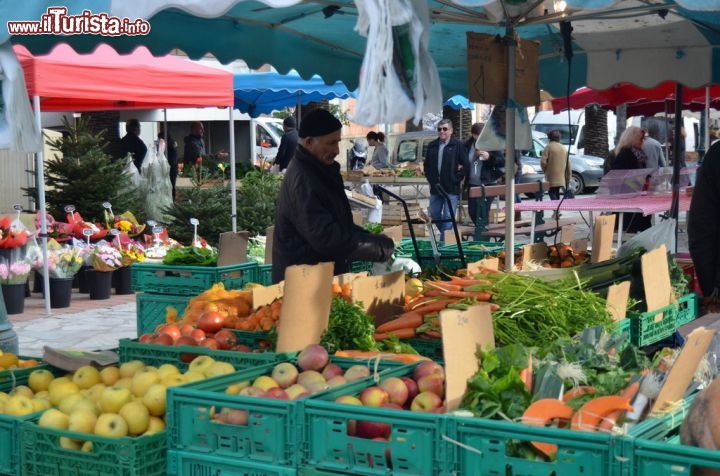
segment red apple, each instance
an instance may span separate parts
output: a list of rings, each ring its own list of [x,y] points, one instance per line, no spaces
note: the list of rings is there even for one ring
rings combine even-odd
[[[300,351],[297,357],[298,365],[302,371],[311,370],[320,371],[328,364],[329,358],[329,354],[325,348],[318,344],[310,344]]]
[[[311,395],[307,388],[299,384],[294,384],[285,389],[287,395],[290,400],[294,400],[302,398]]]
[[[172,336],[168,334],[158,334],[152,341],[152,344],[163,345],[172,345],[174,341]]]
[[[208,339],[206,338],[198,343],[198,345],[212,349],[218,349],[218,344],[216,340],[214,339]]]
[[[327,381],[334,377],[339,375],[343,375],[344,373],[343,369],[339,365],[332,363],[328,363],[322,370],[322,374]]]
[[[381,422],[368,421],[364,420],[357,421],[357,436],[369,439],[380,438],[387,439],[390,435],[391,428],[389,424]]]
[[[352,436],[357,436],[357,420],[351,419],[349,419],[346,426],[347,430],[347,435]]]
[[[196,346],[198,345],[197,341],[193,338],[189,336],[180,336],[179,338],[175,340],[174,345],[177,346]]]
[[[284,389],[278,387],[274,387],[269,389],[265,392],[264,397],[272,399],[283,400],[289,400],[289,396]]]
[[[328,387],[331,388],[346,384],[347,383],[347,379],[342,375],[336,375],[326,381]]]
[[[297,383],[299,372],[295,365],[289,362],[284,362],[274,365],[271,375],[281,388],[287,388],[296,383]]]
[[[397,410],[403,410],[403,407],[397,404],[397,403],[387,402],[389,403],[382,404],[381,407],[383,408],[387,408]]]
[[[142,335],[138,338],[138,342],[141,343],[152,343],[152,342],[154,338],[155,340],[156,336],[154,333],[146,333]]]
[[[408,395],[405,406],[408,406],[419,392],[416,381],[409,377],[400,377],[406,385],[408,391]]]
[[[189,334],[189,336],[193,338],[198,343],[206,339],[206,335],[204,331],[200,329],[194,328]]]
[[[364,405],[370,407],[378,407],[390,401],[390,397],[387,391],[382,388],[378,386],[372,386],[364,389],[361,393],[359,398]]]
[[[435,412],[437,408],[442,407],[442,399],[436,394],[432,392],[421,392],[412,401],[410,409],[413,411],[426,412]]]
[[[218,348],[222,350],[227,350],[233,348],[237,343],[237,337],[235,333],[228,329],[221,329],[215,333],[214,338],[218,343]]]
[[[341,396],[336,398],[334,402],[339,403],[353,405],[363,406],[363,403],[357,397],[349,395],[343,395]]]
[[[265,395],[266,391],[260,388],[252,386],[247,387],[243,388],[238,392],[238,395],[251,396],[260,396],[260,397]]]
[[[196,328],[193,325],[189,324],[185,324],[180,327],[180,332],[182,336],[191,336],[192,331]]]
[[[232,424],[242,426],[247,426],[248,422],[248,411],[246,410],[235,409],[223,408],[222,412],[226,413],[225,414],[225,423]]]
[[[445,374],[444,369],[441,365],[433,361],[423,361],[414,368],[413,374],[413,378],[417,381],[422,377],[426,375],[433,374],[440,374],[444,379]]]
[[[370,376],[370,369],[364,365],[358,364],[352,366],[345,371],[344,375],[348,382],[354,381]]]
[[[297,379],[297,383],[309,388],[311,384],[322,383],[326,383],[325,379],[319,371],[313,370],[305,370],[298,375]]]
[[[379,385],[382,388],[390,395],[390,402],[394,403],[402,407],[408,399],[408,390],[407,386],[403,380],[397,377],[389,377],[389,378],[382,380]]]
[[[418,389],[420,393],[428,391],[432,392],[439,396],[442,399],[444,396],[445,388],[445,384],[444,377],[439,374],[430,374],[422,377],[417,381]]]

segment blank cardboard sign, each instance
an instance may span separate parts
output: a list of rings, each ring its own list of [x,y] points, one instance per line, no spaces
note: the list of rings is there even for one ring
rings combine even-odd
[[[466,389],[468,379],[478,371],[478,360],[475,354],[478,348],[485,350],[494,348],[494,334],[489,304],[482,303],[471,307],[465,311],[452,309],[443,310],[440,314],[440,323],[442,331],[443,348],[446,378],[446,406],[448,412],[457,409]]]
[[[319,343],[322,335],[328,325],[332,299],[332,285],[334,262],[315,265],[302,265],[290,266],[286,268],[283,304],[281,310],[280,321],[278,328],[277,352],[292,352],[301,350],[308,345]]]
[[[612,257],[612,244],[614,235],[615,215],[602,215],[596,218],[594,222],[592,245],[591,263],[595,263],[607,260]]]
[[[626,318],[627,305],[628,303],[630,288],[630,281],[624,281],[608,287],[606,306],[612,317],[614,322],[616,322]]]
[[[221,233],[219,239],[218,259],[217,266],[224,266],[240,264],[247,262],[247,251],[249,236],[247,231],[229,232]]]
[[[468,275],[480,274],[488,270],[499,270],[499,259],[496,257],[488,257],[472,263],[468,263],[467,267],[467,271]]]
[[[523,245],[522,251],[523,249],[522,269],[529,269],[528,265],[530,262],[539,263],[543,262],[547,258],[548,254],[548,248],[547,244],[543,242],[538,243]]]
[[[274,226],[271,226],[266,229],[265,254],[264,261],[266,265],[272,263],[273,235],[274,237]]]
[[[648,311],[653,311],[666,306],[672,303],[674,299],[670,280],[669,267],[667,257],[667,249],[665,245],[661,245],[653,250],[645,253],[641,257],[641,265],[645,298]],[[655,316],[655,322],[659,321],[663,319],[663,314],[659,314]]]

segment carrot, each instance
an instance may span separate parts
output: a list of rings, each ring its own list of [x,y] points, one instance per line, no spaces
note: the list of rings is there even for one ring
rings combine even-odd
[[[376,327],[376,332],[385,333],[398,329],[411,327],[416,328],[423,324],[423,315],[415,311],[409,311],[400,315],[396,318],[390,321],[384,323]]]
[[[441,339],[442,335],[440,331],[434,330],[427,330],[422,332],[422,336],[423,335],[430,338],[437,339]]]
[[[473,298],[479,301],[489,301],[491,298],[491,294],[487,292],[483,291],[464,291],[460,290],[458,291],[447,291],[443,294],[448,297],[461,298]]]
[[[457,299],[443,299],[430,303],[414,308],[413,311],[421,315],[427,314],[440,311],[446,308],[448,304],[456,303],[460,300]]]
[[[385,333],[379,332],[375,333],[374,336],[375,341],[381,341],[389,339],[393,335],[399,339],[407,339],[416,337],[416,330],[413,326],[409,328],[404,328],[396,329],[390,332]]]
[[[597,431],[600,423],[606,416],[613,412],[620,410],[627,411],[633,408],[627,399],[618,395],[611,395],[607,396],[602,396],[594,398],[583,405],[573,416],[571,420],[571,429],[577,430],[593,432]]]
[[[445,295],[446,291],[440,289],[435,288],[424,291],[424,296],[433,297],[440,297]]]
[[[381,360],[389,360],[398,361],[406,363],[414,363],[419,361],[430,360],[429,358],[417,354],[397,353],[391,353],[372,351],[350,350],[337,350],[334,355],[338,357],[341,357],[357,359],[372,359],[380,355]]]
[[[425,304],[431,303],[440,299],[437,297],[429,297],[424,295],[420,295],[411,299],[406,306],[406,310],[412,310],[412,307],[416,307]]]
[[[456,284],[462,287],[478,285],[489,285],[492,283],[486,279],[462,278],[464,277],[451,276],[451,283]]]
[[[500,307],[497,303],[489,303],[491,312],[497,311],[501,308]]]
[[[532,370],[533,372],[532,365],[532,353],[528,357],[528,363],[527,367],[519,372],[519,376],[525,385],[526,389],[530,392],[532,391],[532,376],[533,378]]]
[[[521,423],[531,426],[545,427],[550,426],[566,426],[573,414],[573,408],[559,400],[552,398],[547,398],[534,401],[525,411],[521,419]],[[537,441],[531,441],[530,444],[537,450],[548,458],[553,459],[557,452],[557,444]]]
[[[576,386],[565,392],[562,398],[564,402],[568,402],[570,400],[586,394],[593,394],[597,391],[594,387],[590,386]]]
[[[446,281],[425,281],[424,286],[429,287],[443,291],[457,291],[462,289],[462,286],[458,284],[454,284]]]

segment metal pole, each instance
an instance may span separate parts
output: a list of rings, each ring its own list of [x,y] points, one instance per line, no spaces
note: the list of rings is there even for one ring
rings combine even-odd
[[[672,186],[672,195],[670,213],[670,217],[676,219],[675,234],[675,249],[673,253],[677,253],[677,238],[678,228],[677,223],[679,208],[679,195],[680,159],[679,155],[680,149],[681,125],[682,119],[682,85],[678,82],[676,85],[675,110],[674,136],[673,139],[673,163]]]
[[[49,272],[47,229],[47,223],[44,182],[44,151],[42,133],[40,100],[39,96],[35,95],[33,101],[36,123],[40,132],[41,142],[40,146],[36,154],[36,176],[38,195],[38,209],[40,212],[40,223],[41,227],[40,232],[41,244],[43,259],[43,284],[45,308],[47,316],[51,315],[50,295]]]
[[[236,187],[235,147],[234,122],[234,106],[228,107],[229,113],[229,140],[230,178],[231,210],[231,215],[232,231],[237,233],[237,212]],[[254,134],[251,133],[251,150],[254,150]],[[251,131],[254,130],[254,124],[252,118],[250,122]],[[251,160],[255,160],[254,159],[251,153]]]
[[[506,39],[508,66],[508,95],[506,103],[506,133],[505,156],[505,181],[506,185],[505,200],[506,217],[505,222],[505,249],[506,253],[505,266],[506,270],[511,270],[514,263],[514,204],[515,194],[514,190],[515,138],[515,58],[516,50],[513,26],[508,26],[506,32]]]

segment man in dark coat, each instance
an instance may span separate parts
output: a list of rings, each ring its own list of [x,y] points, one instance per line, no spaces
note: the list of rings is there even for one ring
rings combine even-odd
[[[120,141],[118,159],[123,159],[129,154],[131,155],[134,164],[140,173],[141,167],[147,152],[147,147],[140,137],[140,125],[138,119],[129,119],[126,123],[126,134]]]
[[[345,192],[339,163],[334,160],[339,153],[342,123],[326,110],[316,108],[303,118],[299,131],[300,140],[293,159],[288,167],[281,185],[276,209],[272,256],[272,279],[275,284],[284,279],[287,266],[307,264],[312,265],[324,262],[334,262],[334,274],[349,273],[351,260],[387,262],[394,250],[394,241],[382,234],[371,234],[353,223],[351,208]]]
[[[451,214],[455,216],[461,190],[461,183],[469,171],[468,156],[468,151],[461,141],[452,137],[453,128],[451,119],[443,119],[437,124],[438,138],[429,143],[424,163],[424,172],[430,187],[430,195],[429,210],[430,218],[434,221],[445,220],[437,223],[437,227],[440,232],[440,242],[444,242],[444,231],[452,228],[450,221]],[[448,195],[451,203],[451,208],[449,211],[445,199],[437,190],[438,183]]]
[[[697,173],[688,216],[688,223],[687,227],[689,251],[692,258],[696,276],[700,285],[704,298],[705,312],[720,312],[720,159],[720,141],[710,147]]]
[[[191,133],[184,138],[184,149],[183,162],[185,167],[191,167],[196,164],[197,158],[206,155],[205,143],[203,139],[204,127],[201,122],[196,121],[191,123]]]
[[[288,116],[283,121],[283,125],[284,133],[281,139],[277,154],[274,162],[279,165],[279,170],[282,171],[286,169],[295,153],[299,139],[296,127],[296,119],[292,116]]]

